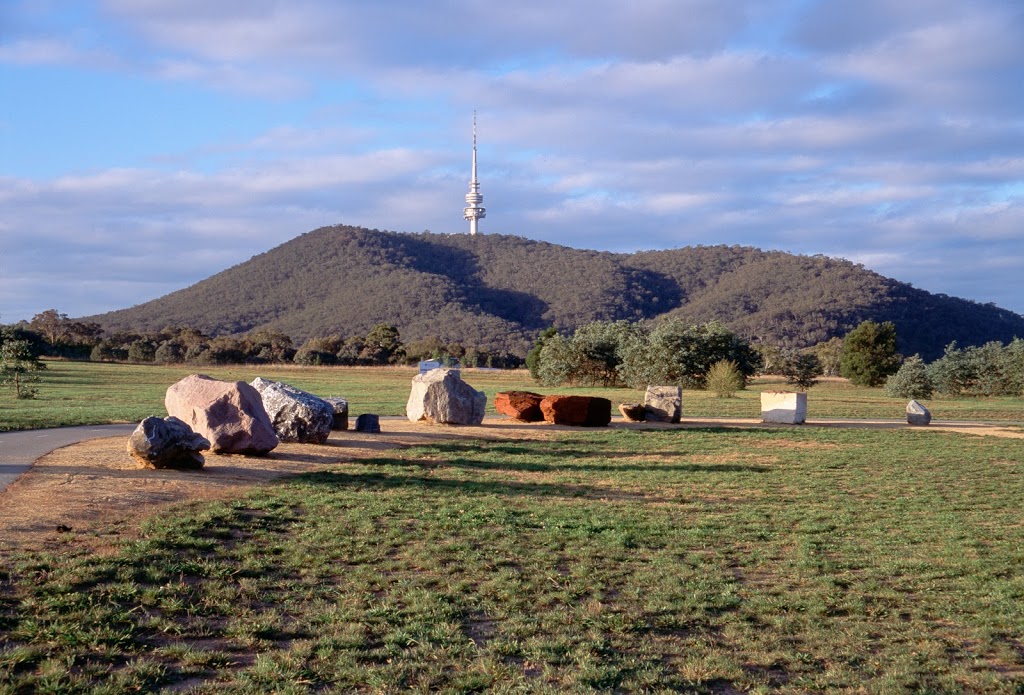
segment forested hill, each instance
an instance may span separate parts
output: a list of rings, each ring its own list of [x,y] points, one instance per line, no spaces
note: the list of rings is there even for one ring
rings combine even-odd
[[[447,342],[524,354],[537,332],[552,325],[566,330],[593,320],[644,320],[675,315],[695,323],[718,319],[745,337],[781,345],[804,346],[844,334],[863,320],[894,321],[904,354],[919,352],[927,359],[936,358],[953,339],[963,346],[1024,336],[1024,317],[996,307],[922,291],[844,260],[732,246],[695,247],[624,254],[581,250],[513,236],[409,234],[336,226],[314,230],[187,288],[131,308],[87,318],[109,330],[152,332],[168,326],[194,327],[212,335],[243,333],[258,329],[278,330],[299,342],[312,336],[363,335],[377,322],[397,325],[405,342],[435,336]]]

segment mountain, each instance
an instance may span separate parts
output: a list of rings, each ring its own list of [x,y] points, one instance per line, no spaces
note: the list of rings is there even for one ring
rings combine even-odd
[[[394,324],[406,342],[436,335],[441,341],[524,354],[539,331],[552,325],[566,330],[593,320],[654,320],[671,316],[694,322],[718,320],[746,338],[798,348],[843,335],[865,319],[894,322],[904,354],[920,353],[928,360],[938,357],[953,339],[963,346],[1024,336],[1024,316],[990,305],[927,292],[882,276],[846,260],[735,246],[694,247],[623,254],[576,249],[513,236],[408,234],[336,225],[311,231],[187,288],[131,308],[86,318],[111,331],[155,332],[167,326],[189,326],[211,335],[234,334],[260,329],[282,331],[298,343],[312,336],[363,335],[376,323]]]

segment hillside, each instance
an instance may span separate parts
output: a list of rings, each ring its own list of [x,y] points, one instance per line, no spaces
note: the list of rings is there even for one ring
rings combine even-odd
[[[336,226],[316,229],[187,288],[135,307],[87,318],[110,330],[153,332],[167,326],[191,326],[214,336],[266,329],[284,332],[299,342],[312,336],[365,334],[377,322],[397,325],[405,342],[435,335],[444,341],[524,354],[537,332],[551,324],[565,330],[596,319],[645,320],[674,315],[691,321],[719,320],[747,338],[800,347],[843,334],[866,318],[895,322],[903,353],[935,358],[952,339],[965,346],[1024,335],[1024,317],[996,307],[925,292],[843,260],[734,246],[696,247],[622,254],[575,249],[513,236],[409,234]]]

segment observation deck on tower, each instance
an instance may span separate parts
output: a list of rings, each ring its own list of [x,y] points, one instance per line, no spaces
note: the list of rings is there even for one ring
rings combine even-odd
[[[476,115],[474,111],[473,131],[472,173],[468,192],[465,197],[467,206],[464,210],[464,218],[470,222],[469,235],[475,235],[479,232],[478,221],[486,217],[486,209],[482,206],[483,196],[479,191],[479,182],[477,176],[477,146]]]

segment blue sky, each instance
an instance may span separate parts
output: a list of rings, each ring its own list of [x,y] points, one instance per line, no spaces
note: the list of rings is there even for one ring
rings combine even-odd
[[[398,231],[464,233],[473,110],[479,113],[481,191],[488,211],[480,230],[614,252],[726,243],[842,257],[927,290],[1024,310],[1024,4],[1014,0],[527,0],[498,3],[473,0],[358,2],[331,0],[7,0],[0,4],[0,323],[17,321],[49,308],[80,316],[130,306],[194,283],[319,226],[341,223]]]

